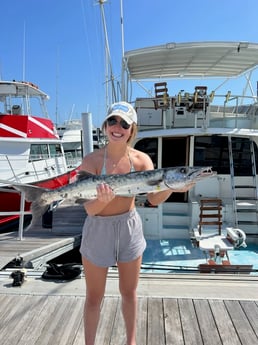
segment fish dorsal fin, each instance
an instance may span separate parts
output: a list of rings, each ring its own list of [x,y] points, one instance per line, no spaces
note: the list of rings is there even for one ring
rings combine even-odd
[[[86,171],[80,170],[77,175],[77,177],[79,181],[92,177],[96,176],[95,175]]]

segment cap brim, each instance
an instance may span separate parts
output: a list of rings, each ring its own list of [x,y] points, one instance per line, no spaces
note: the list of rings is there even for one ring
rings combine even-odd
[[[113,113],[107,115],[103,122],[102,126],[104,125],[105,121],[109,118],[113,116],[118,116],[124,120],[130,125],[134,122],[132,119],[125,114],[123,113],[121,113],[123,114],[119,113],[119,111],[117,111]]]

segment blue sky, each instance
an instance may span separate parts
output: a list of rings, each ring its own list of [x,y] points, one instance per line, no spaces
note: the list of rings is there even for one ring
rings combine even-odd
[[[36,84],[51,97],[48,103],[49,114],[53,121],[62,122],[71,118],[80,118],[82,112],[91,111],[94,125],[99,126],[105,114],[106,105],[105,101],[105,62],[103,30],[101,22],[100,8],[94,0],[9,0],[1,2],[1,15],[0,28],[1,32],[0,63],[0,79],[5,80],[23,80],[30,81]],[[192,1],[158,0],[124,0],[123,4],[124,14],[124,39],[125,51],[150,46],[163,44],[171,42],[208,41],[243,41],[258,42],[258,27],[257,22],[258,0],[219,0],[215,1],[207,0]],[[119,81],[121,69],[121,40],[120,17],[120,0],[108,0],[104,7],[106,16],[113,74]],[[173,81],[175,95],[182,89],[192,92],[193,89],[189,81]],[[244,86],[238,84],[240,93]],[[258,73],[253,76],[258,80]]]

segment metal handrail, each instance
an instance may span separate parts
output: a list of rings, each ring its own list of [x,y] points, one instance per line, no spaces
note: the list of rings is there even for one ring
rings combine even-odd
[[[0,216],[19,215],[19,219],[18,236],[17,235],[18,240],[23,240],[24,224],[24,215],[29,215],[32,213],[29,211],[25,211],[25,194],[24,192],[20,192],[16,190],[11,190],[13,189],[8,190],[7,188],[0,188],[0,191],[8,192],[13,193],[19,193],[21,194],[20,203],[20,209],[19,211],[5,212],[0,212]]]

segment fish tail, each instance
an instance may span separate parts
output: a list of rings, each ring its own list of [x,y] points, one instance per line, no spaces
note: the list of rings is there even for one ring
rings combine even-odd
[[[25,195],[25,199],[27,202],[31,202],[32,222],[33,223],[46,212],[51,202],[49,203],[45,200],[42,198],[42,194],[49,191],[49,189],[47,189],[30,185],[16,184],[12,186],[21,193],[22,191]]]

